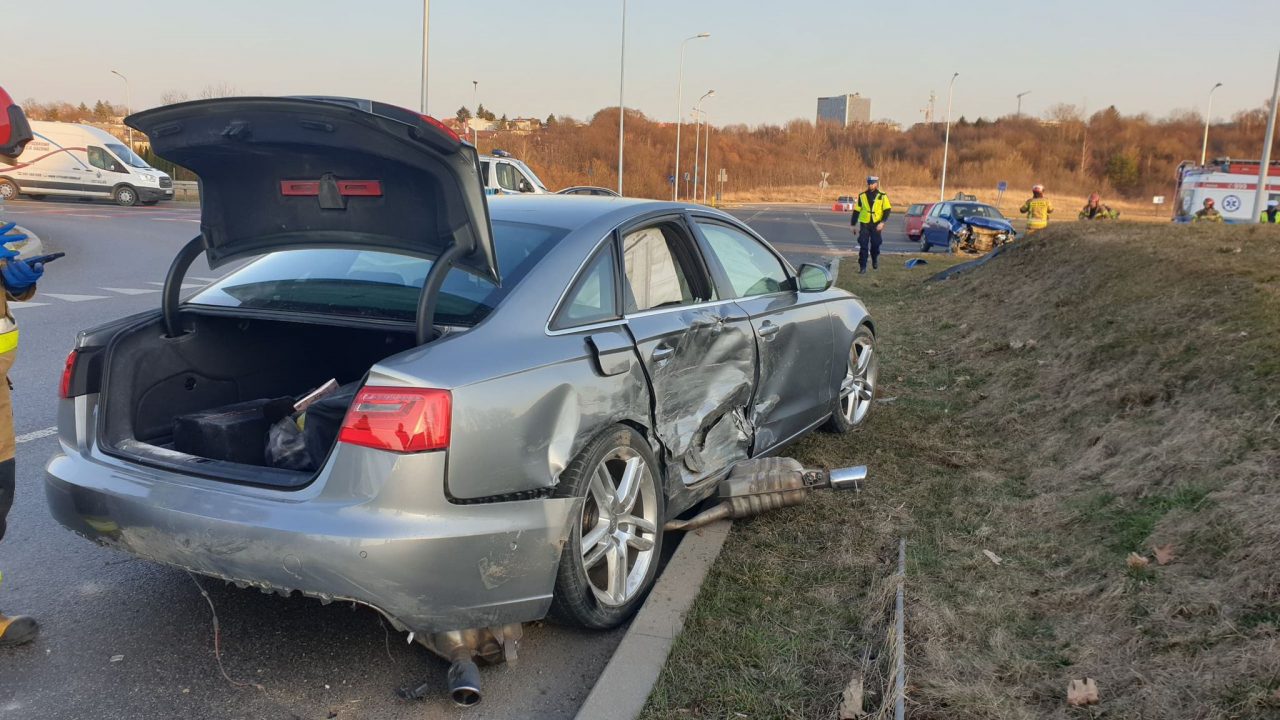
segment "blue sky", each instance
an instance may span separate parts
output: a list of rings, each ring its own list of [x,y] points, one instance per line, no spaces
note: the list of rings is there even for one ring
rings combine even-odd
[[[1124,113],[1202,109],[1206,92],[1216,81],[1225,83],[1213,100],[1215,118],[1260,105],[1270,94],[1280,40],[1280,10],[1273,0],[1238,0],[1213,2],[1109,0],[990,2],[683,0],[628,0],[626,103],[660,120],[675,119],[678,50],[682,38],[707,30],[713,37],[689,43],[685,76],[685,111],[708,88],[717,92],[708,106],[713,124],[778,122],[813,117],[816,96],[856,91],[872,99],[872,117],[914,123],[933,89],[943,110],[949,76],[958,71],[953,115],[996,117],[1014,111],[1016,93],[1030,89],[1022,110],[1037,115],[1058,101],[1086,106],[1090,113],[1113,103]],[[245,94],[337,94],[370,97],[410,107],[418,105],[421,27],[421,0],[135,0],[124,5],[86,0],[5,2],[5,52],[0,62],[0,81],[15,98],[124,101],[123,83],[108,71],[115,68],[130,77],[135,110],[154,105],[168,88],[196,93],[207,84],[227,83]],[[479,80],[479,100],[499,113],[544,117],[551,112],[583,118],[618,101],[620,0],[469,1],[433,0],[431,22],[430,111],[443,117],[472,102],[472,80]]]

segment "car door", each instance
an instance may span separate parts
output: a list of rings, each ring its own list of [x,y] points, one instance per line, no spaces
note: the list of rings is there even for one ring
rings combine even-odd
[[[103,148],[95,146],[86,147],[88,163],[91,167],[84,174],[85,190],[101,194],[109,194],[117,181],[126,179],[122,176],[127,175],[127,170],[109,153]]]
[[[925,225],[925,239],[932,245],[948,245],[949,239],[947,235],[949,231],[949,221],[943,218],[943,212],[948,206],[942,202],[932,207]]]
[[[654,432],[667,450],[668,478],[690,485],[749,455],[752,438],[747,415],[755,378],[756,351],[751,324],[737,304],[718,298],[690,229],[681,215],[669,215],[648,220],[619,231],[624,280],[625,318],[649,380],[653,396]]]
[[[756,434],[754,454],[761,453],[800,434],[824,418],[831,410],[836,387],[823,379],[830,378],[834,352],[831,319],[822,293],[799,293],[791,270],[771,247],[745,229],[720,218],[697,216],[693,218],[721,296],[732,297],[749,318],[755,335],[759,370],[749,418]]]

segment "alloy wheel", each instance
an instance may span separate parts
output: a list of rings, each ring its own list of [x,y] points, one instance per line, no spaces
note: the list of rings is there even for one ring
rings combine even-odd
[[[616,607],[625,604],[642,591],[650,566],[655,560],[655,542],[658,530],[658,489],[653,470],[633,448],[618,447],[607,453],[593,472],[583,507],[581,537],[581,566],[598,601],[604,605]]]
[[[850,350],[848,371],[841,387],[841,411],[847,421],[852,425],[858,425],[864,420],[873,402],[875,387],[878,375],[878,357],[874,350],[873,338],[860,336],[855,338]]]

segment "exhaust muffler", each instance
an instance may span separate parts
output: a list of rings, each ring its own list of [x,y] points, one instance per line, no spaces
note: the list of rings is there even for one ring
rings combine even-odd
[[[782,457],[771,457],[738,462],[719,486],[719,504],[687,520],[671,520],[663,528],[668,531],[684,531],[696,529],[721,519],[739,519],[753,516],[766,511],[802,504],[813,489],[827,488],[838,490],[860,490],[867,477],[866,465],[830,470],[806,469],[795,459]]]

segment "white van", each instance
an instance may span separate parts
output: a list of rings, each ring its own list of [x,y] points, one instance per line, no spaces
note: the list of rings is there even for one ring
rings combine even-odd
[[[31,121],[34,140],[27,144],[22,154],[14,161],[0,159],[0,197],[13,200],[20,194],[37,199],[50,195],[110,199],[122,206],[151,205],[159,201],[173,198],[172,180],[168,175],[151,167],[116,137],[90,125],[44,121]]]
[[[487,195],[525,194],[549,194],[550,192],[529,166],[502,150],[494,150],[492,155],[481,155],[480,160],[483,179]]]

